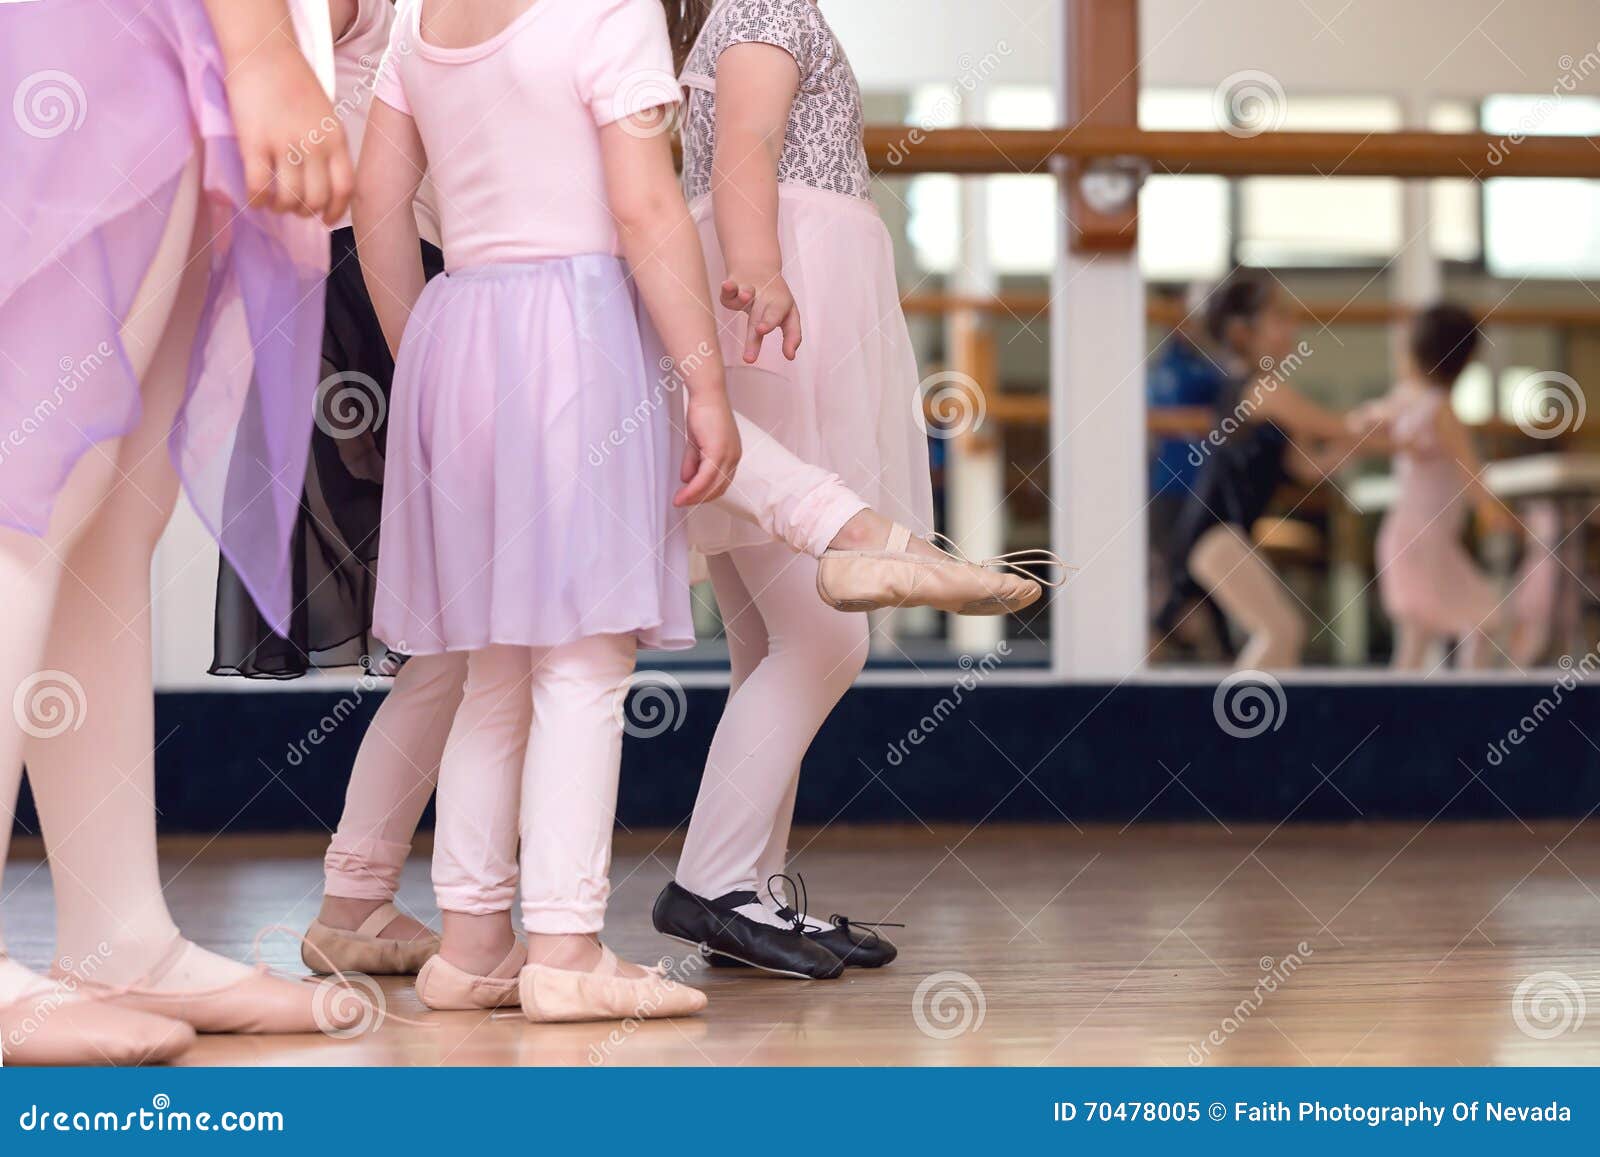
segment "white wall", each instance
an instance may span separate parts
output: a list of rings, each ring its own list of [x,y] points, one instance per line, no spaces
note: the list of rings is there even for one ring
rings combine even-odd
[[[1257,68],[1275,75],[1289,92],[1425,92],[1448,97],[1502,92],[1547,92],[1567,66],[1561,58],[1581,59],[1600,43],[1600,6],[1593,0],[1142,0],[1141,7],[1143,49],[1142,82],[1149,87],[1210,87],[1234,72]],[[950,81],[962,72],[965,59],[980,59],[1006,45],[994,83],[1049,84],[1059,43],[1056,0],[821,0],[848,51],[865,88],[886,89]]]

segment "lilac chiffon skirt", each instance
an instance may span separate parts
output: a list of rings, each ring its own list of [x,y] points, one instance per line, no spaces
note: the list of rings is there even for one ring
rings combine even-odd
[[[597,634],[633,634],[641,647],[669,649],[693,645],[685,521],[671,505],[683,454],[682,398],[620,258],[607,255],[583,255],[528,263],[493,264],[452,271],[428,283],[412,314],[396,364],[389,422],[374,633],[395,651],[412,655],[476,649],[492,644],[550,647]]]
[[[182,172],[198,156],[203,193],[199,228],[209,240],[207,293],[183,403],[171,430],[168,448],[192,502],[271,624],[281,630],[292,604],[287,543],[295,522],[313,415],[328,251],[327,229],[319,223],[245,208],[243,165],[228,110],[220,56],[202,0],[152,0],[110,8],[99,0],[49,0],[45,3],[0,5],[0,90],[10,98],[0,122],[0,524],[37,535],[47,530],[55,498],[75,463],[93,444],[129,432],[140,421],[140,389],[118,332],[159,246]],[[298,2],[292,7],[302,34],[326,33],[326,6]]]

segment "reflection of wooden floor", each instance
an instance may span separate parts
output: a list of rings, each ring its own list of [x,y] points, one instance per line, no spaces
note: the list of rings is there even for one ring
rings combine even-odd
[[[768,1064],[1187,1065],[1199,1058],[1222,1064],[1600,1064],[1600,847],[1591,833],[1552,823],[1529,830],[1517,823],[1460,827],[1402,824],[1354,828],[1204,829],[986,828],[979,832],[833,828],[801,857],[815,912],[904,921],[901,961],[881,972],[850,971],[842,982],[801,983],[718,970],[699,973],[712,1005],[700,1020],[647,1023],[630,1032],[613,1025],[541,1027],[474,1014],[426,1014],[403,982],[385,983],[390,1011],[438,1025],[433,1029],[390,1024],[352,1043],[309,1038],[205,1038],[190,1056],[198,1064]],[[280,922],[302,927],[314,911],[319,881],[318,849],[311,842],[225,839],[206,848],[173,840],[165,848],[173,910],[193,937],[242,954],[259,926]],[[649,930],[648,908],[676,851],[638,834],[620,841],[609,942],[640,961],[683,950]],[[48,884],[29,861],[12,864],[4,915],[13,953],[35,965],[49,954]],[[413,861],[402,900],[431,915],[426,861]],[[288,942],[273,943],[268,958],[288,966],[296,957]],[[929,984],[919,1020],[915,994]]]

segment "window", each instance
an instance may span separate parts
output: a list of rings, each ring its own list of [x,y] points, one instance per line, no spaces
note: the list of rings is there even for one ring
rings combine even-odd
[[[1402,182],[1388,178],[1258,177],[1239,181],[1239,261],[1256,266],[1333,267],[1380,264],[1390,259],[1404,244],[1402,220]],[[1402,122],[1399,104],[1392,99],[1376,97],[1296,98],[1286,102],[1281,128],[1286,131],[1398,131]]]
[[[1489,272],[1498,277],[1578,279],[1600,277],[1600,182],[1572,179],[1491,179],[1484,184],[1485,256]],[[1498,138],[1495,147],[1513,153],[1520,139],[1530,135],[1588,135],[1600,133],[1600,98],[1540,96],[1492,96],[1483,103],[1483,130]]]
[[[1231,262],[1230,192],[1227,177],[1154,175],[1147,179],[1140,197],[1139,260],[1146,280],[1159,282],[1212,281],[1224,276]],[[1149,130],[1205,131],[1215,129],[1214,95],[1208,91],[1148,91],[1141,94],[1139,104],[1140,127]]]
[[[1442,260],[1472,263],[1480,261],[1483,255],[1481,187],[1477,181],[1464,179],[1437,179],[1429,182],[1430,212],[1430,238],[1434,253]],[[1476,132],[1479,127],[1479,111],[1473,103],[1458,101],[1436,103],[1430,111],[1429,126],[1430,131],[1450,133]]]

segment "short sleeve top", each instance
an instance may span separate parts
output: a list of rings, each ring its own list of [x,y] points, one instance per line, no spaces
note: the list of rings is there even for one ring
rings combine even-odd
[[[715,96],[717,63],[725,51],[738,44],[763,43],[780,48],[794,58],[801,78],[788,123],[778,173],[780,182],[804,185],[858,199],[871,200],[870,176],[863,146],[863,117],[859,84],[846,55],[817,5],[809,0],[719,0],[688,57],[681,80],[690,93],[683,125],[685,194],[691,201],[710,192],[715,140]]]
[[[428,158],[447,268],[619,251],[604,179],[598,130],[615,121],[679,102],[663,5],[657,0],[537,0],[498,34],[479,44],[462,48],[443,47],[424,40],[421,25],[422,0],[405,0],[399,11],[374,88],[376,98],[414,119]]]

